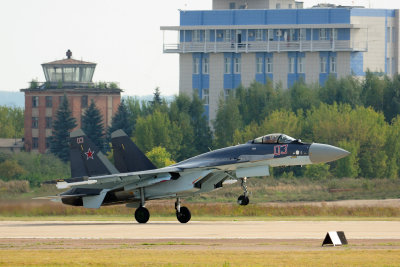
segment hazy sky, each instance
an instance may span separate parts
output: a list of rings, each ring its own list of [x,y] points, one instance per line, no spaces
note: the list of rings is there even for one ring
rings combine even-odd
[[[178,71],[178,54],[162,54],[163,35],[160,26],[174,26],[179,25],[179,14],[178,9],[186,9],[191,10],[200,9],[207,10],[211,9],[212,0],[171,0],[167,1],[107,0],[71,0],[67,1],[53,0],[0,0],[0,90],[11,91],[17,91],[28,86],[28,82],[34,79],[45,81],[41,64],[66,57],[65,53],[67,49],[71,49],[74,58],[97,63],[93,81],[118,81],[127,95],[141,95],[152,94],[155,87],[159,86],[163,95],[172,95],[178,93],[179,78]],[[362,5],[374,8],[393,8],[400,9],[400,1],[391,0],[304,0],[305,7],[310,7],[317,3],[330,3],[346,5]]]

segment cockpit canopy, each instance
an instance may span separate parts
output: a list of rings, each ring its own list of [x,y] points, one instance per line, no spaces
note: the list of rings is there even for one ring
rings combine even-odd
[[[271,134],[256,138],[253,141],[254,144],[287,144],[295,141],[297,140],[287,135],[279,133],[274,133],[276,134]]]

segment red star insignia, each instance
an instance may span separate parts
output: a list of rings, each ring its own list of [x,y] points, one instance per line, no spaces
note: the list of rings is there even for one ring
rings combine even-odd
[[[86,151],[85,153],[87,157],[87,161],[89,159],[94,159],[93,156],[94,156],[94,152],[90,150],[92,149],[89,148],[87,153]]]

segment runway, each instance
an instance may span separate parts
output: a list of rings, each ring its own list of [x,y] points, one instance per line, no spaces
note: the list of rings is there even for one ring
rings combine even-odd
[[[140,224],[133,222],[117,221],[6,221],[0,221],[0,238],[32,238],[55,239],[59,238],[68,239],[322,239],[327,231],[344,231],[348,239],[400,239],[400,221],[192,221],[186,224],[181,224],[174,221],[170,222],[156,221],[145,224]]]

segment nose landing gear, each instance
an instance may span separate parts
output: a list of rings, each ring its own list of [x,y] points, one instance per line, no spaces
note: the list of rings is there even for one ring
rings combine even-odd
[[[244,192],[244,194],[239,196],[237,202],[240,205],[244,206],[249,204],[248,192],[247,187],[247,178],[245,177],[243,178],[241,178],[241,186]]]

